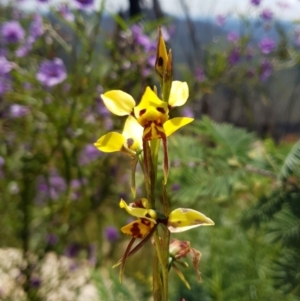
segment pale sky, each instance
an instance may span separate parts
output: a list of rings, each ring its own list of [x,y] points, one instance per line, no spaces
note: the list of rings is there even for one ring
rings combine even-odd
[[[271,10],[276,18],[288,20],[300,20],[300,0],[261,0],[261,3],[257,8],[250,4],[250,0],[159,0],[162,8],[164,12],[178,16],[183,17],[183,10],[181,5],[182,1],[186,3],[189,9],[190,15],[192,18],[207,17],[212,17],[221,14],[236,17],[240,15],[244,15],[255,18],[260,14],[263,9],[267,8]],[[128,0],[106,0],[106,8],[108,12],[116,12],[121,8],[124,10],[128,8]],[[21,2],[23,7],[34,9],[37,7],[37,0],[24,0]],[[49,3],[53,4],[62,3],[71,3],[73,0],[49,0]],[[39,5],[39,9],[44,10],[47,6],[44,4]],[[153,0],[144,0],[149,7]],[[8,0],[0,0],[0,2],[11,2]],[[94,0],[98,3],[104,0]]]

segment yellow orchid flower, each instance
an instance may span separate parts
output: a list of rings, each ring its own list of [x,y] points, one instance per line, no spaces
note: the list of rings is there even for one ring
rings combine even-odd
[[[148,200],[144,198],[139,201],[127,205],[125,201],[121,198],[120,205],[121,208],[125,208],[128,213],[133,216],[137,217],[139,219],[145,219],[151,223],[146,225],[140,221],[135,221],[125,226],[120,230],[125,234],[135,237],[144,237],[148,234],[155,224],[160,223],[166,224],[168,228],[171,233],[177,233],[186,231],[196,227],[214,225],[214,222],[203,214],[195,210],[186,208],[177,208],[171,212],[168,218],[165,217],[161,214],[152,209],[148,209]],[[136,235],[137,232],[139,236]]]
[[[119,116],[129,115],[133,115],[144,129],[143,139],[147,140],[161,138],[166,138],[166,128],[169,134],[173,133],[183,126],[193,121],[193,118],[181,117],[177,117],[174,123],[171,118],[169,121],[169,109],[180,106],[186,103],[189,93],[187,83],[173,80],[168,104],[162,101],[158,97],[148,86],[146,89],[138,106],[136,104],[132,96],[120,90],[112,90],[101,95],[102,98],[108,110]]]

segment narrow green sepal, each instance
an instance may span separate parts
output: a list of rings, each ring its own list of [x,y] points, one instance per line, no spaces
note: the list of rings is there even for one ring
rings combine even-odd
[[[133,195],[134,199],[136,195],[136,184],[135,177],[136,167],[139,159],[138,156],[136,156],[132,159],[131,164],[131,191]]]

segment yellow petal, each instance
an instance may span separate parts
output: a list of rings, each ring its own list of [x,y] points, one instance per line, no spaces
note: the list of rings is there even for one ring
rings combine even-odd
[[[193,118],[183,117],[177,117],[166,121],[163,125],[165,132],[166,136],[168,137],[180,128],[190,123],[194,120]]]
[[[128,206],[126,202],[122,199],[121,198],[119,205],[121,208],[125,208],[125,209],[129,214],[138,218],[143,218],[148,220],[155,224],[156,224],[156,220],[157,216],[156,212],[152,209],[147,209],[139,208]]]
[[[155,64],[155,68],[160,77],[162,78],[166,69],[167,64],[168,60],[168,56],[166,46],[163,37],[162,38],[161,28],[159,28],[159,33],[157,49],[156,60]]]
[[[203,214],[197,211],[192,209],[182,208],[178,208],[171,212],[169,216],[168,223],[168,228],[171,233],[176,233],[186,231],[193,228],[200,226],[203,226],[214,225],[214,222]]]
[[[189,91],[188,86],[186,82],[174,81],[172,83],[169,99],[168,104],[172,107],[176,107],[181,106],[185,104],[187,100],[189,95]]]
[[[105,92],[107,93],[101,95],[101,99],[102,98],[104,103],[108,110],[114,114],[119,116],[123,116],[131,114],[132,111],[135,106],[135,102],[132,96],[120,90],[112,90],[112,91]]]
[[[141,150],[142,148],[142,144],[143,128],[133,116],[129,116],[126,121],[124,127],[123,132],[122,134],[125,139],[125,143],[127,147],[134,151]]]
[[[138,106],[137,105],[134,109],[134,113],[139,123],[143,126],[144,126],[150,122],[154,121],[158,123],[159,124],[163,124],[168,118],[168,104],[160,100],[157,96],[154,91],[152,91],[150,87],[147,87]]]
[[[144,238],[150,231],[153,227],[154,225],[155,224],[150,221],[146,219],[137,219],[137,220],[130,223],[122,227],[121,230],[123,233],[131,236],[137,238]]]
[[[105,152],[116,152],[121,150],[125,141],[124,137],[120,134],[116,132],[111,132],[103,136],[95,143],[94,144],[100,151]]]

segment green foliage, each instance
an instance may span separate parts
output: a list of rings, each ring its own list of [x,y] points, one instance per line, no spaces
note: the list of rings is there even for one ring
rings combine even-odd
[[[290,152],[285,159],[285,160],[282,166],[279,174],[279,178],[284,181],[288,179],[289,176],[294,175],[300,178],[300,139],[293,147]]]
[[[120,283],[117,273],[111,269],[107,271],[100,271],[100,270],[93,272],[92,276],[93,282],[96,286],[100,300],[111,301],[119,300],[122,301],[128,301],[126,300],[136,301],[141,300],[141,293],[137,286],[131,281],[127,279],[124,280],[124,283]]]

